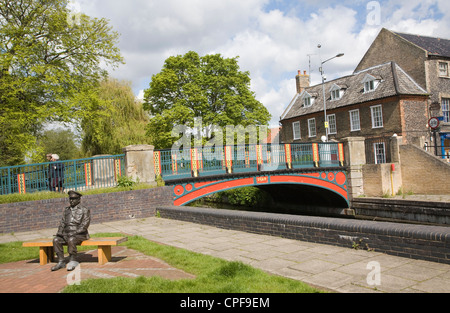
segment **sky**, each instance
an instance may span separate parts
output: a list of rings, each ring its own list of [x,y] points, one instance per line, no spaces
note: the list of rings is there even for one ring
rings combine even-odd
[[[70,6],[74,12],[81,12],[90,16],[108,19],[114,30],[121,34],[119,46],[126,63],[110,73],[110,77],[131,82],[135,96],[142,98],[144,90],[148,88],[152,76],[160,72],[168,56],[183,55],[189,51],[196,51],[199,55],[220,54],[226,58],[239,57],[238,62],[241,71],[249,71],[251,79],[251,89],[257,98],[272,114],[271,126],[278,127],[280,116],[296,94],[295,77],[299,70],[309,72],[312,86],[321,82],[319,70],[321,60],[325,60],[344,52],[344,57],[332,59],[323,66],[328,80],[351,74],[382,28],[402,32],[450,39],[450,0],[385,0],[381,1],[349,0],[149,0],[71,0]]]

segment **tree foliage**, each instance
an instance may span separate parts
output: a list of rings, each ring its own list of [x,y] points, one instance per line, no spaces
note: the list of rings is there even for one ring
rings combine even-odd
[[[108,79],[101,82],[99,88],[90,92],[86,97],[84,101],[88,104],[90,114],[85,117],[82,121],[81,126],[83,133],[82,149],[87,155],[112,154],[117,154],[122,153],[122,148],[129,145],[144,144],[148,143],[145,128],[148,122],[148,116],[144,110],[140,101],[136,100],[130,83],[113,79]]]
[[[113,67],[123,61],[118,48],[116,46],[119,36],[108,24],[108,20],[93,18],[80,14],[75,23],[71,21],[71,13],[67,8],[68,0],[0,0],[0,127],[2,131],[0,137],[0,165],[10,165],[23,162],[23,157],[26,151],[31,149],[36,141],[36,134],[45,122],[58,121],[69,121],[83,117],[86,111],[84,103],[78,99],[78,95],[98,84],[99,80],[107,74],[100,64],[102,63]]]
[[[39,137],[38,142],[38,149],[37,149],[40,153],[31,161],[36,162],[49,162],[46,158],[46,154],[50,153],[59,155],[61,161],[66,160],[77,159],[82,157],[80,147],[76,144],[77,139],[75,134],[69,129],[56,128],[58,129],[51,129],[44,131],[43,135]]]
[[[266,125],[270,119],[270,115],[266,108],[255,98],[255,94],[250,89],[250,72],[241,72],[236,58],[223,58],[220,54],[200,56],[195,52],[191,51],[183,55],[166,58],[162,71],[152,77],[149,88],[145,90],[144,99],[144,108],[150,112],[151,118],[147,130],[152,143],[157,148],[169,148],[177,138],[171,137],[171,131],[175,125],[183,125],[194,128],[195,119],[201,117],[204,127],[203,132],[209,136],[214,129],[211,129],[212,125],[222,127],[229,125],[241,125],[245,127],[249,125]]]

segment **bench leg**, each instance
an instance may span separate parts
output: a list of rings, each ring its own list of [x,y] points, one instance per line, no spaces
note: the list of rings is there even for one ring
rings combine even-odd
[[[50,261],[52,262],[54,259],[54,254],[53,247],[40,247],[39,260],[40,258],[40,265],[45,265]]]
[[[98,246],[98,262],[101,266],[102,265],[110,261],[111,261],[111,246]]]

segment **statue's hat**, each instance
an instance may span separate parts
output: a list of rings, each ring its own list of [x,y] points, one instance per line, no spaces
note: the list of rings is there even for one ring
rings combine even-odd
[[[69,191],[68,194],[70,198],[78,198],[82,197],[82,194],[79,193],[75,191]]]

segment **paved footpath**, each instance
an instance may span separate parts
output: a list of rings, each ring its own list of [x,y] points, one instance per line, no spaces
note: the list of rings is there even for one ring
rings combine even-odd
[[[139,235],[153,241],[233,261],[240,261],[274,274],[300,280],[314,286],[335,292],[350,293],[450,293],[450,265],[387,255],[382,253],[293,240],[232,230],[226,230],[204,225],[174,220],[152,217],[145,219],[129,220],[90,225],[90,233],[111,232],[121,232],[132,235]],[[8,234],[0,236],[0,242],[24,241],[53,236],[55,229],[49,229],[35,232]]]

